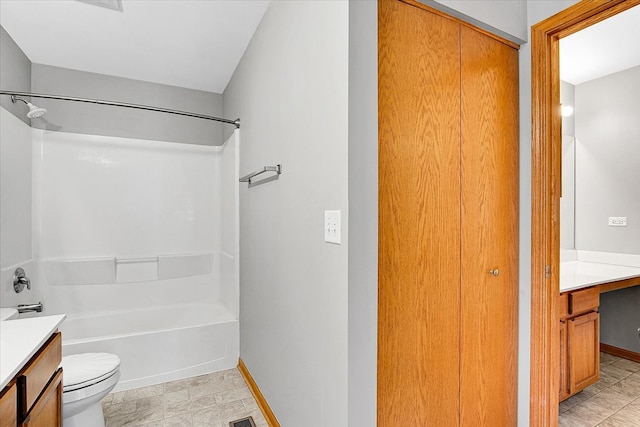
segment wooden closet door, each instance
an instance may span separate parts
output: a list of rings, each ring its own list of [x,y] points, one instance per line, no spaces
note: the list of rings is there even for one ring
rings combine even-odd
[[[460,149],[459,118],[460,106],[459,25],[455,22],[398,1],[379,1],[379,315],[378,330],[378,427],[416,426],[457,426],[459,422],[459,367],[460,201]]]
[[[462,272],[461,277],[461,426],[507,427],[516,425],[517,386],[518,228],[518,159],[518,55],[516,50],[477,31],[462,26],[461,33],[461,154],[462,206],[461,239]]]

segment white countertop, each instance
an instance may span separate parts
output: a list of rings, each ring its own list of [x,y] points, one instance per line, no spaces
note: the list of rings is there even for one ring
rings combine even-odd
[[[23,319],[8,320],[0,322],[0,390],[6,386],[12,379],[25,365],[37,351],[58,328],[65,318],[65,315],[56,315],[54,316],[46,316]]]
[[[640,267],[581,261],[568,261],[560,263],[560,293],[619,280],[640,276]]]

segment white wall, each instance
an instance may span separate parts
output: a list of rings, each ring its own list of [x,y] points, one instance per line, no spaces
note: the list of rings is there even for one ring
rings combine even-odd
[[[575,89],[576,105],[575,117],[576,131],[576,249],[595,251],[640,254],[640,188],[638,184],[638,170],[640,166],[640,124],[638,117],[640,110],[640,98],[631,94],[640,93],[640,67],[636,67],[577,85]],[[628,217],[628,227],[610,227],[607,220],[611,217]]]
[[[283,164],[283,172],[279,179],[250,189],[245,184],[240,187],[240,293],[241,356],[282,426],[347,426],[347,254],[349,241],[347,188],[348,156],[348,3],[339,1],[288,2],[274,1],[270,5],[224,94],[224,115],[242,118],[241,176],[266,165]],[[323,214],[328,209],[342,210],[342,246],[323,242]]]

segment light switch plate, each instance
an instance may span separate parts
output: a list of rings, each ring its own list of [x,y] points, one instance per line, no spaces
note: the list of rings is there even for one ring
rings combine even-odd
[[[341,244],[341,210],[327,210],[324,214],[324,238],[325,242],[337,244]]]

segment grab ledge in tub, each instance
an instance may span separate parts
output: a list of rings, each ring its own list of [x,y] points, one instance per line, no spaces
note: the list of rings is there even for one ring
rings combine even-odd
[[[42,261],[45,275],[49,283],[53,285],[87,285],[125,283],[160,280],[186,277],[207,274],[212,271],[214,253],[198,253],[196,254],[181,254],[161,255],[150,257],[115,257],[68,259],[47,259]]]

